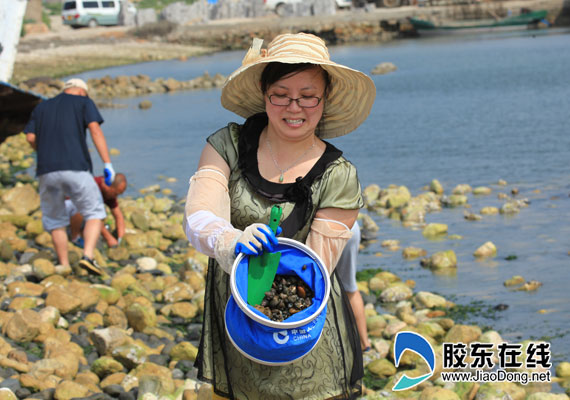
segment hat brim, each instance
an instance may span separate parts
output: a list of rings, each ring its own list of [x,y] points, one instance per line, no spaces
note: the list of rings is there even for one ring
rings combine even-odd
[[[291,56],[281,54],[277,57],[264,57],[257,61],[243,66],[230,75],[226,81],[222,90],[221,101],[223,107],[245,118],[249,117],[257,113],[265,111],[265,101],[260,86],[261,74],[268,63],[277,62],[293,64],[306,63],[318,65],[328,72],[331,81],[330,90],[325,100],[323,116],[323,125],[320,131],[321,138],[332,138],[344,135],[356,129],[369,116],[376,94],[375,84],[366,74],[348,67],[329,61],[291,54]]]

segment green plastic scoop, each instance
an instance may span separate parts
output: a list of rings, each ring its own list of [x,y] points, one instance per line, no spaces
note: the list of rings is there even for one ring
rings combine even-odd
[[[248,264],[248,303],[253,306],[260,304],[264,297],[265,293],[271,289],[274,280],[281,256],[281,252],[275,252],[271,253],[266,251],[261,256],[250,256]],[[277,231],[282,213],[282,208],[278,205],[274,205],[271,210],[269,226],[274,233]]]

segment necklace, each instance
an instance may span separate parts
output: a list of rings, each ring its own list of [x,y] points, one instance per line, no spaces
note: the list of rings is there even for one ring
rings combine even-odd
[[[269,140],[266,136],[266,142],[275,167],[280,171],[279,182],[283,182],[284,178],[284,173],[286,172],[295,165],[314,147],[316,143],[316,141],[313,136],[313,141],[312,145],[308,148],[292,163],[287,167],[283,169],[280,168],[273,153],[272,148]]]

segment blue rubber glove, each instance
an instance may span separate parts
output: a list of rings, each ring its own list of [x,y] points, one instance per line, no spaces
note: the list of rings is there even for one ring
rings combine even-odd
[[[104,180],[106,185],[109,186],[112,184],[115,178],[115,172],[113,168],[112,163],[104,163]]]
[[[278,243],[276,236],[268,225],[259,223],[255,223],[247,227],[237,241],[234,252],[236,256],[240,253],[248,255],[258,256],[265,250],[270,252],[274,252],[274,248]],[[278,226],[277,230],[277,234],[281,234],[282,228]]]

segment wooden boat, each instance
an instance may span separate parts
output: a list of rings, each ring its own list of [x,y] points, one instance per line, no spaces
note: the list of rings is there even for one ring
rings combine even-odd
[[[524,12],[518,15],[503,18],[453,21],[439,22],[427,19],[411,17],[409,18],[410,22],[416,31],[458,30],[469,29],[492,28],[497,28],[518,26],[521,27],[535,25],[544,20],[547,14],[547,10],[537,10]]]

